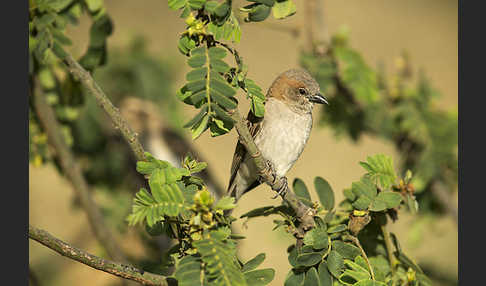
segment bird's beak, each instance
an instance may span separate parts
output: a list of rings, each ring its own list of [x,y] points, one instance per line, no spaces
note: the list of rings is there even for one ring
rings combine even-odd
[[[314,103],[323,104],[327,104],[327,105],[329,104],[327,100],[323,95],[319,93],[320,94],[318,94],[311,96],[309,100]]]

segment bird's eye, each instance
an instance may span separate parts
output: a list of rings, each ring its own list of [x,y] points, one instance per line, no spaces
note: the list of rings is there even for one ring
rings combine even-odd
[[[305,88],[299,88],[299,92],[301,95],[305,95],[307,92]]]

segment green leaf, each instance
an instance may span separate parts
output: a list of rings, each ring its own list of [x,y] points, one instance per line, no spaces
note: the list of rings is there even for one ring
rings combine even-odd
[[[237,206],[233,203],[235,202],[235,198],[226,196],[217,201],[219,202],[217,202],[214,206],[214,209],[227,210],[232,209]]]
[[[177,10],[184,7],[187,4],[188,0],[168,0],[168,5],[170,9]]]
[[[396,192],[388,191],[381,191],[375,199],[375,203],[377,201],[381,201],[384,203],[385,207],[389,209],[391,208],[395,208],[399,206],[402,200],[402,195]],[[373,211],[374,210],[370,208],[370,210],[372,210]]]
[[[332,249],[328,256],[327,260],[327,264],[329,271],[334,277],[339,278],[339,277],[342,273],[344,269],[344,260],[342,256],[337,251],[333,250]]]
[[[337,240],[336,240],[332,242],[332,249],[333,249],[340,254],[342,258],[354,260],[357,256],[361,254],[361,252],[359,248],[349,243],[347,243]]]
[[[225,49],[218,47],[214,47],[208,48],[204,46],[191,49],[188,65],[193,68],[186,76],[187,82],[177,93],[178,97],[187,104],[193,105],[197,108],[201,108],[201,112],[185,126],[191,126],[191,131],[194,139],[198,138],[204,131],[210,128],[211,136],[219,136],[227,133],[235,126],[233,121],[226,111],[237,107],[236,99],[232,96],[236,94],[235,90],[220,73],[228,73],[230,66],[221,60],[226,57],[227,53]]]
[[[353,207],[359,210],[367,210],[370,205],[372,201],[372,200],[367,197],[363,196],[361,196],[354,202],[352,204]]]
[[[197,123],[191,128],[192,138],[194,140],[198,138],[208,127],[209,116],[207,114],[203,116],[202,120]]]
[[[286,279],[284,283],[284,286],[303,286],[304,281],[305,277],[305,272],[297,273],[296,273],[291,269],[288,273],[286,277]]]
[[[188,255],[184,257],[179,261],[175,271],[174,276],[177,280],[179,286],[203,285],[202,281],[204,281],[204,270],[203,272],[200,258],[193,256]]]
[[[298,267],[297,262],[297,258],[298,254],[297,247],[296,248],[294,244],[292,247],[294,247],[289,251],[288,249],[289,254],[288,256],[288,260],[291,266],[294,267]]]
[[[358,199],[352,203],[353,207],[360,210],[366,210],[375,198],[377,194],[376,186],[371,181],[368,177],[364,176],[357,182],[353,182],[351,189],[352,192]]]
[[[297,255],[296,262],[297,265],[300,266],[311,266],[316,264],[321,261],[322,257],[322,254],[320,253],[315,252],[311,252],[309,253],[304,253]]]
[[[320,282],[318,274],[315,267],[312,267],[312,268],[308,270],[305,276],[304,285],[305,286],[320,286]]]
[[[326,210],[330,210],[334,208],[335,201],[334,197],[334,193],[330,185],[326,180],[321,177],[316,177],[314,180],[314,185],[320,201],[322,205]]]
[[[327,249],[329,245],[328,244],[328,235],[326,231],[326,228],[324,227],[317,226],[306,233],[303,240],[305,245],[310,245],[315,249]]]
[[[195,48],[196,44],[196,42],[186,34],[179,39],[178,46],[179,51],[183,54],[187,56],[188,56],[191,50]]]
[[[244,276],[239,267],[236,257],[236,248],[234,243],[226,242],[217,238],[223,238],[219,235],[216,235],[215,231],[210,233],[210,238],[192,242],[197,251],[201,256],[201,258],[206,265],[205,267],[208,278],[212,280],[216,285],[235,286],[246,286],[247,284]]]
[[[195,10],[202,9],[200,8],[204,7],[206,0],[188,0],[189,7],[190,7]]]
[[[246,283],[249,285],[261,286],[269,284],[274,278],[275,274],[275,269],[271,269],[267,269],[255,270],[243,273],[246,280]]]
[[[265,5],[261,4],[251,4],[253,5],[249,13],[247,20],[251,22],[257,22],[265,20],[269,15],[271,11],[271,8]]]
[[[148,153],[146,153],[149,162],[141,163],[137,163],[137,169],[142,173],[146,174],[150,173],[149,184],[151,190],[151,194],[143,187],[140,191],[136,193],[131,213],[127,218],[130,225],[134,225],[145,220],[150,228],[165,217],[163,216],[177,216],[185,207],[185,197],[178,182],[182,177],[189,174],[188,169],[181,169],[170,166],[167,162],[161,161],[154,158]]]
[[[332,286],[333,282],[333,281],[332,277],[328,269],[326,261],[322,261],[319,265],[318,270],[319,281],[321,286]]]
[[[296,12],[296,5],[294,4],[292,0],[289,0],[285,1],[279,1],[281,2],[276,1],[274,5],[272,10],[273,12],[273,16],[277,19],[283,19],[290,16],[295,14]]]
[[[397,177],[393,166],[393,162],[391,157],[383,154],[379,154],[367,157],[367,162],[360,162],[360,165],[368,171],[368,175],[370,178],[372,180],[379,183],[384,189],[390,188],[395,182]]]
[[[367,65],[359,53],[344,45],[334,45],[333,52],[338,66],[338,70],[337,74],[345,85],[351,91],[358,102],[365,104],[377,102],[379,99],[379,89],[378,89],[376,73]]]
[[[266,253],[260,253],[255,257],[244,264],[242,268],[242,271],[245,272],[251,271],[257,268],[264,260],[266,255],[264,254]]]
[[[294,192],[299,199],[305,204],[308,206],[312,206],[312,203],[310,195],[307,188],[302,180],[298,178],[295,178],[293,182],[293,188]]]
[[[377,193],[376,187],[373,183],[369,178],[365,176],[361,178],[359,182],[353,182],[352,185],[352,189],[351,189],[354,194],[359,197],[364,196],[372,200],[376,197]]]
[[[85,2],[89,11],[92,12],[92,13],[97,11],[103,7],[103,0],[87,0],[83,1]]]
[[[241,29],[238,21],[233,12],[231,12],[230,17],[225,21],[223,25],[217,25],[216,23],[210,22],[207,26],[207,31],[214,36],[217,41],[222,39],[234,42],[239,44],[241,37]],[[213,1],[209,1],[208,3]]]
[[[245,88],[247,95],[251,100],[251,109],[254,115],[258,117],[263,117],[264,113],[264,108],[265,96],[263,93],[261,88],[252,80],[248,78],[244,79]]]
[[[343,224],[338,224],[340,225],[337,225],[330,227],[327,229],[327,233],[331,234],[334,233],[341,232],[347,229],[347,225]]]
[[[353,193],[351,189],[344,189],[343,192],[344,196],[349,200],[352,202],[353,201],[358,197]]]
[[[386,286],[388,285],[382,282],[370,280],[362,280],[352,285],[355,286]]]

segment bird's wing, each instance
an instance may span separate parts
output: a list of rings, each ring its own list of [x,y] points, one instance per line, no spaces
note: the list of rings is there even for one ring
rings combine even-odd
[[[232,163],[231,168],[231,174],[227,191],[229,195],[233,187],[233,183],[240,166],[244,159],[247,151],[243,144],[238,141],[236,146]],[[262,124],[262,118],[259,118],[254,115],[250,109],[247,119],[247,124],[251,135],[254,140],[256,136],[260,131]],[[245,192],[257,186],[259,184],[252,184]]]

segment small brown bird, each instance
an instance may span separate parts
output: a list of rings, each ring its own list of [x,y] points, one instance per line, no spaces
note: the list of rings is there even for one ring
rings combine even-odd
[[[291,69],[279,75],[272,84],[267,93],[265,105],[265,114],[263,119],[255,117],[251,111],[247,118],[250,132],[263,157],[270,162],[275,170],[277,176],[284,176],[301,154],[309,137],[312,126],[312,110],[314,103],[323,104],[328,102],[320,93],[320,86],[307,71],[298,69]],[[227,192],[237,200],[245,193],[251,190],[260,184],[258,171],[251,157],[242,144],[238,141],[231,168],[231,175]]]

